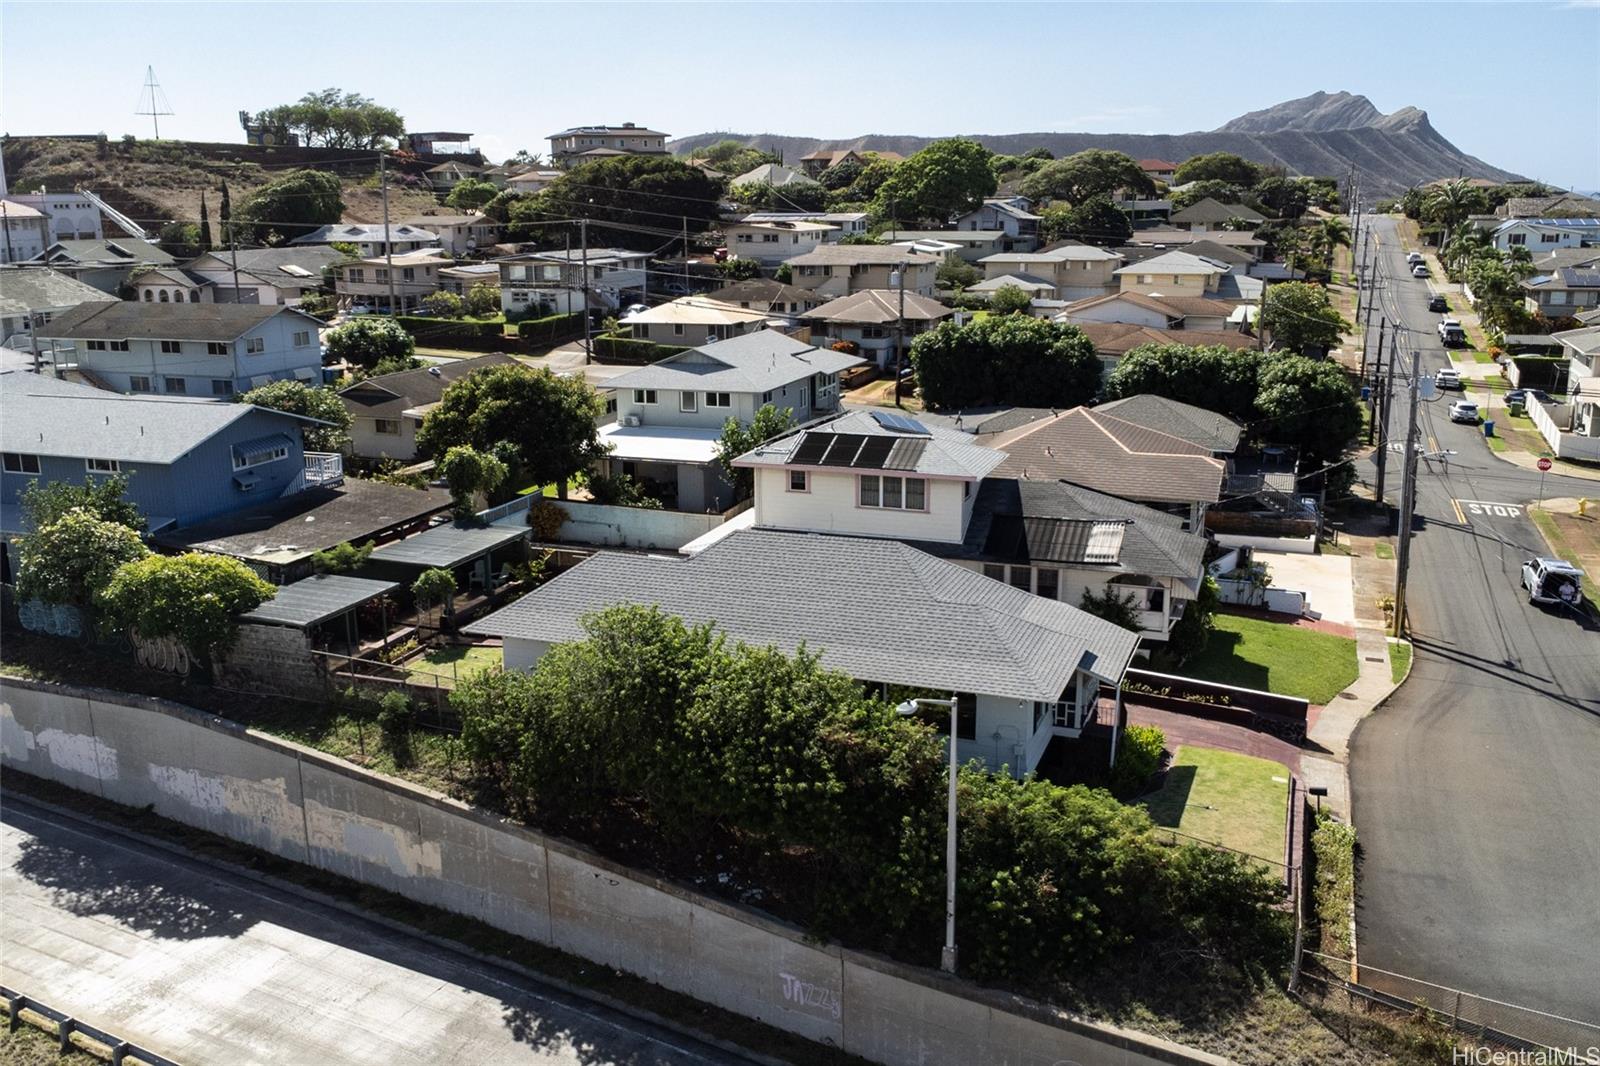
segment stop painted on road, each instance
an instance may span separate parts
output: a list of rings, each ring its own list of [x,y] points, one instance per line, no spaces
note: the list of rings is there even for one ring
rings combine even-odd
[[[1524,506],[1517,504],[1498,502],[1459,499],[1455,501],[1468,517],[1520,518],[1524,512]]]

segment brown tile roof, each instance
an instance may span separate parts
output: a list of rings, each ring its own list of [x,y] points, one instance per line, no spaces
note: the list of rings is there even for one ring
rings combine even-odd
[[[900,294],[887,290],[864,290],[833,300],[806,313],[806,317],[835,322],[879,324],[898,321],[900,310]],[[936,321],[950,316],[954,310],[931,298],[908,292],[904,294],[904,316],[907,320]]]
[[[1216,502],[1220,497],[1226,467],[1199,444],[1080,406],[1047,420],[1036,421],[999,437],[993,445],[1009,456],[994,472],[993,476],[1065,481],[1125,499],[1173,503]]]
[[[1104,356],[1120,357],[1133,349],[1146,344],[1182,344],[1194,346],[1223,346],[1233,350],[1242,350],[1257,347],[1257,339],[1239,332],[1183,329],[1173,330],[1153,328],[1131,323],[1080,322],[1074,324],[1088,336],[1098,353]]]

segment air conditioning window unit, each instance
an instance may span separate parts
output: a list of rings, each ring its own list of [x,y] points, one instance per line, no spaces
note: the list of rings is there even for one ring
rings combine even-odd
[[[638,415],[631,414],[625,417],[625,425],[631,428],[635,428],[641,426],[641,421]]]

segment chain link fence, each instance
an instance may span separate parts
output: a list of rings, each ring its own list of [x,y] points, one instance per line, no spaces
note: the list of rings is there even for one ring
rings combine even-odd
[[[1600,1021],[1585,1021],[1481,996],[1368,965],[1353,965],[1350,960],[1306,950],[1300,975],[1330,991],[1338,990],[1368,1002],[1411,1013],[1423,1013],[1432,1021],[1481,1044],[1515,1050],[1538,1051],[1549,1049],[1572,1057],[1546,1058],[1550,1062],[1588,1063],[1600,1052]]]

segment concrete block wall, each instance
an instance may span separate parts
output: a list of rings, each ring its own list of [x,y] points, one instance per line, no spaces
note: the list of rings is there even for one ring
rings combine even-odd
[[[982,1063],[1051,1066],[1064,1062],[1130,1064],[1224,1062],[1153,1037],[1126,1032],[927,971],[807,939],[800,931],[760,914],[621,866],[567,841],[549,838],[446,797],[176,704],[117,693],[4,678],[0,680],[0,765],[126,804],[151,806],[167,817],[546,943],[797,1034],[894,1066]]]
[[[311,653],[306,632],[292,627],[255,624],[239,625],[237,640],[221,662],[221,681],[230,687],[255,691],[265,691],[316,699],[324,694],[324,676]]]

